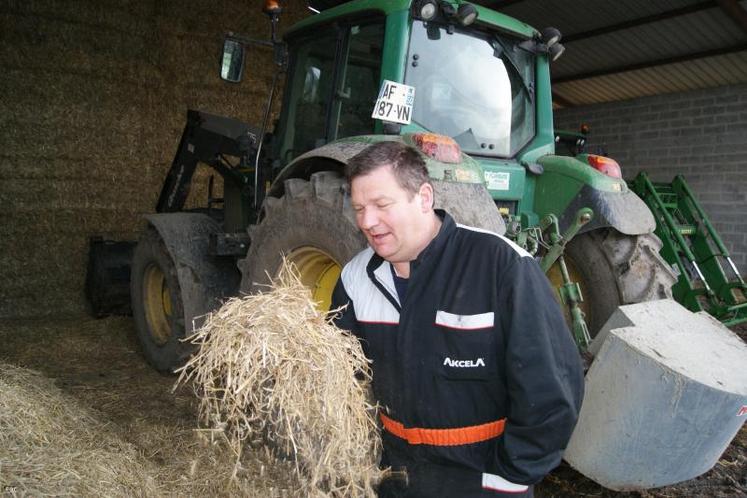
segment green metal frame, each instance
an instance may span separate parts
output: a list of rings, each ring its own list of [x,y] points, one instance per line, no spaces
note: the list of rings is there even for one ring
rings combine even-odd
[[[560,227],[557,217],[552,214],[545,216],[540,223],[540,232],[548,232],[549,244],[547,250],[540,263],[542,269],[546,274],[553,265],[557,263],[561,273],[563,284],[559,289],[559,294],[562,301],[570,310],[572,321],[573,334],[578,345],[582,350],[586,349],[591,341],[590,335],[584,314],[580,307],[583,298],[579,284],[571,280],[563,255],[567,243],[578,234],[582,227],[590,222],[595,214],[588,208],[583,208],[576,213],[574,221],[566,231],[561,234]]]
[[[721,239],[683,177],[678,174],[671,183],[653,183],[646,173],[642,172],[631,182],[630,187],[643,199],[652,211],[657,221],[656,235],[662,240],[663,246],[660,252],[662,256],[679,274],[677,283],[671,289],[676,300],[692,311],[706,311],[728,326],[747,321],[747,287]],[[730,279],[721,262],[726,263],[734,277]]]

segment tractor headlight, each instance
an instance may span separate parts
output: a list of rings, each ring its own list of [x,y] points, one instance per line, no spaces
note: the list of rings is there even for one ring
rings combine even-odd
[[[429,21],[435,18],[438,13],[438,8],[436,0],[418,0],[413,3],[412,12],[413,16],[424,21]]]
[[[469,26],[476,20],[478,16],[478,12],[474,5],[470,4],[463,4],[459,6],[456,15],[457,19],[462,26]]]

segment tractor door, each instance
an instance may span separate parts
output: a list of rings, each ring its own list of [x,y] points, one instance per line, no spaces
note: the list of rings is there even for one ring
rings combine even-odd
[[[339,138],[374,133],[374,121],[371,117],[372,109],[378,92],[384,35],[384,17],[363,22],[336,23],[325,28],[314,28],[313,33],[301,33],[288,40],[290,55],[289,70],[283,109],[277,131],[276,156],[280,158],[281,167],[305,152]]]

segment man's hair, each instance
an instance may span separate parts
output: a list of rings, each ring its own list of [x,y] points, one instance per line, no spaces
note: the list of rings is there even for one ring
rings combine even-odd
[[[344,171],[349,185],[357,177],[364,176],[381,167],[391,166],[394,175],[399,185],[412,196],[418,193],[421,186],[425,183],[431,183],[425,161],[414,148],[398,141],[384,141],[373,144],[351,158]]]

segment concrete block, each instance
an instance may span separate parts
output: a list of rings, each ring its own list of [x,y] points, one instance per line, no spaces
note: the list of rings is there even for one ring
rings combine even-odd
[[[574,468],[605,487],[616,490],[634,490],[664,486],[694,478],[712,468],[747,419],[747,344],[707,313],[692,313],[672,300],[661,300],[620,307],[611,317],[592,345],[597,354],[586,377],[585,396],[578,423],[564,457]]]

